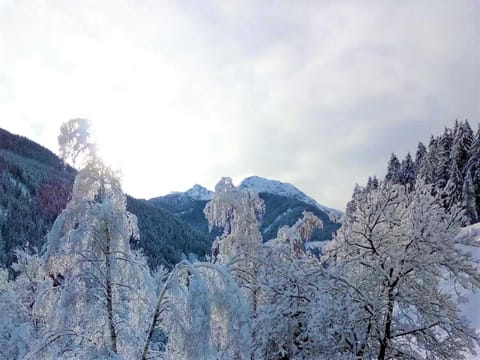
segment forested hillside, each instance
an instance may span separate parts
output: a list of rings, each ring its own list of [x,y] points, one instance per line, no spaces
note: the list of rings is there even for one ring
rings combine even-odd
[[[49,150],[25,137],[14,135],[0,128],[0,265],[8,267],[15,261],[14,249],[21,248],[40,251],[46,240],[45,236],[71,197],[72,186],[77,171],[66,164]],[[200,257],[210,252],[211,241],[208,237],[176,219],[166,212],[156,208],[144,201],[128,197],[127,209],[139,217],[139,227],[142,234],[139,244],[143,249],[151,266],[155,267],[161,264],[170,267],[192,252]]]
[[[480,221],[480,128],[479,124],[475,134],[469,123],[466,119],[465,121],[456,121],[453,128],[445,128],[443,134],[436,136],[431,136],[428,146],[419,141],[414,160],[409,152],[401,162],[394,152],[388,163],[385,181],[394,184],[400,184],[412,189],[421,178],[426,184],[432,185],[432,195],[438,195],[442,200],[442,204],[447,210],[457,204],[464,209],[469,223],[472,224]],[[363,191],[369,191],[378,187],[379,180],[374,176],[369,178],[365,187],[357,186],[353,195]]]

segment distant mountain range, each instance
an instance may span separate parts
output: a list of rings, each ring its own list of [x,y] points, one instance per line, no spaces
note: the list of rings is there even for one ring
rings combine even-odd
[[[264,240],[267,241],[275,237],[279,228],[285,225],[291,226],[299,219],[304,211],[311,211],[324,222],[324,229],[315,232],[312,241],[322,241],[331,239],[334,232],[339,228],[342,212],[323,206],[291,184],[255,176],[245,178],[240,184],[238,188],[256,191],[265,203],[266,212],[261,224],[261,230]],[[213,192],[197,184],[185,192],[173,192],[167,195],[153,198],[147,201],[157,207],[169,212],[177,218],[187,223],[197,230],[208,236],[208,224],[203,213],[204,206],[213,197]]]
[[[12,134],[0,128],[0,266],[9,267],[15,260],[15,248],[41,249],[45,242],[45,237],[59,213],[63,210],[70,197],[76,170],[64,164],[62,160],[51,151],[25,137]],[[195,185],[185,192],[177,192],[147,200],[142,200],[127,196],[127,209],[137,216],[141,236],[139,242],[132,245],[142,248],[149,261],[150,266],[154,268],[161,264],[170,267],[189,254],[202,257],[210,252],[211,244],[216,234],[209,233],[207,221],[203,213],[203,209],[214,193],[200,185]],[[291,184],[254,176],[243,180],[239,188],[256,191],[265,202],[266,212],[261,225],[261,231],[266,241],[275,237],[279,228],[284,225],[293,225],[301,216],[303,211],[312,211],[324,222],[324,229],[316,232],[312,240],[319,241],[331,239],[332,235],[340,226],[341,212],[321,205]]]

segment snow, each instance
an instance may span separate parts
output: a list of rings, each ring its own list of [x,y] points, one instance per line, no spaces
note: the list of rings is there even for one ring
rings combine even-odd
[[[209,201],[211,200],[213,196],[213,192],[198,184],[195,184],[194,186],[185,192],[185,196],[186,195],[195,200],[200,200]]]
[[[468,295],[468,302],[461,305],[462,312],[466,318],[470,320],[471,326],[477,330],[477,333],[480,333],[480,291],[476,291],[475,293]],[[455,240],[460,243],[464,243],[469,240],[473,240],[475,242],[480,246],[480,223],[479,223],[463,228]],[[480,247],[471,247],[470,250],[474,258],[480,261]],[[472,360],[479,359],[480,353],[480,349],[477,348],[477,356],[469,357],[472,355],[467,355],[467,360]]]
[[[186,196],[194,200],[205,201],[209,201],[211,200],[213,196],[213,192],[202,186],[198,184],[196,184],[191,188],[189,189],[184,192],[175,191],[170,193],[169,195]]]
[[[289,207],[286,211],[278,215],[274,220],[264,231],[266,233],[274,226],[283,218],[288,215],[288,214],[292,212],[292,209],[290,208]]]
[[[473,327],[480,331],[480,291],[476,291],[476,292],[468,296],[468,302],[462,305],[462,309],[466,317],[470,320]],[[457,241],[463,239],[467,237],[474,240],[480,246],[480,223],[479,223],[463,228],[458,237],[457,236]],[[469,249],[474,258],[480,261],[480,247],[473,247]]]
[[[311,205],[326,213],[333,222],[340,222],[343,216],[342,212],[338,210],[330,208],[320,204],[315,200],[307,195],[290,183],[280,182],[282,181],[268,179],[257,176],[252,176],[244,179],[238,187],[239,189],[246,190],[251,190],[258,193],[268,193],[295,199]],[[181,196],[185,195],[194,200],[207,201],[212,200],[214,192],[196,183],[193,187],[184,192],[171,192],[170,195],[177,195]]]
[[[293,185],[289,183],[285,183],[277,180],[272,180],[256,176],[252,176],[244,179],[239,186],[240,189],[248,189],[253,190],[259,193],[263,192],[283,196],[290,198],[293,198],[311,205],[328,214],[332,221],[338,222],[344,214],[341,211],[330,208],[320,204],[315,200],[308,196]]]

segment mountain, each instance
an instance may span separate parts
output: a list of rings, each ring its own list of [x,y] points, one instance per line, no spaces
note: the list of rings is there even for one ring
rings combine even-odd
[[[291,184],[254,176],[244,179],[238,188],[256,191],[265,203],[266,211],[261,224],[261,231],[264,239],[269,240],[275,238],[279,228],[285,225],[292,226],[302,215],[303,211],[311,211],[324,222],[324,229],[315,231],[312,241],[322,241],[331,239],[333,234],[340,226],[340,220],[343,214],[339,211],[322,205]],[[185,222],[212,239],[216,234],[208,234],[208,224],[203,213],[203,209],[214,193],[199,184],[184,192],[175,192],[148,200],[152,205],[169,212],[177,218]]]
[[[45,242],[45,236],[58,215],[65,207],[69,199],[76,173],[75,169],[65,165],[54,153],[40,145],[24,137],[12,134],[0,128],[0,267],[9,267],[15,260],[15,248],[41,249]],[[139,242],[132,245],[142,248],[149,261],[150,265],[154,268],[161,264],[170,267],[179,261],[182,257],[191,253],[201,257],[210,252],[211,237],[178,220],[168,212],[154,206],[146,201],[127,196],[127,210],[137,215],[141,236]],[[199,199],[201,194],[197,191]]]
[[[341,211],[327,207],[318,203],[318,202],[301,191],[292,184],[264,178],[256,176],[252,176],[244,179],[239,186],[242,189],[249,189],[257,192],[258,193],[266,193],[280,196],[291,199],[295,199],[312,206],[325,213],[335,222],[341,219],[343,215]]]

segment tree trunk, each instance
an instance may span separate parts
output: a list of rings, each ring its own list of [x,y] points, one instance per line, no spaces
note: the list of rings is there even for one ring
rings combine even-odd
[[[384,334],[383,338],[380,341],[380,347],[378,356],[378,360],[384,360],[385,358],[389,340],[391,339],[391,328],[393,315],[394,299],[394,287],[390,286],[388,290],[388,304],[386,318]]]
[[[109,230],[107,225],[106,230],[106,244],[105,248],[106,268],[106,280],[107,306],[108,320],[112,352],[117,353],[117,335],[115,326],[114,322],[113,305],[113,290],[112,285],[111,264],[110,259],[111,243],[111,239]]]

